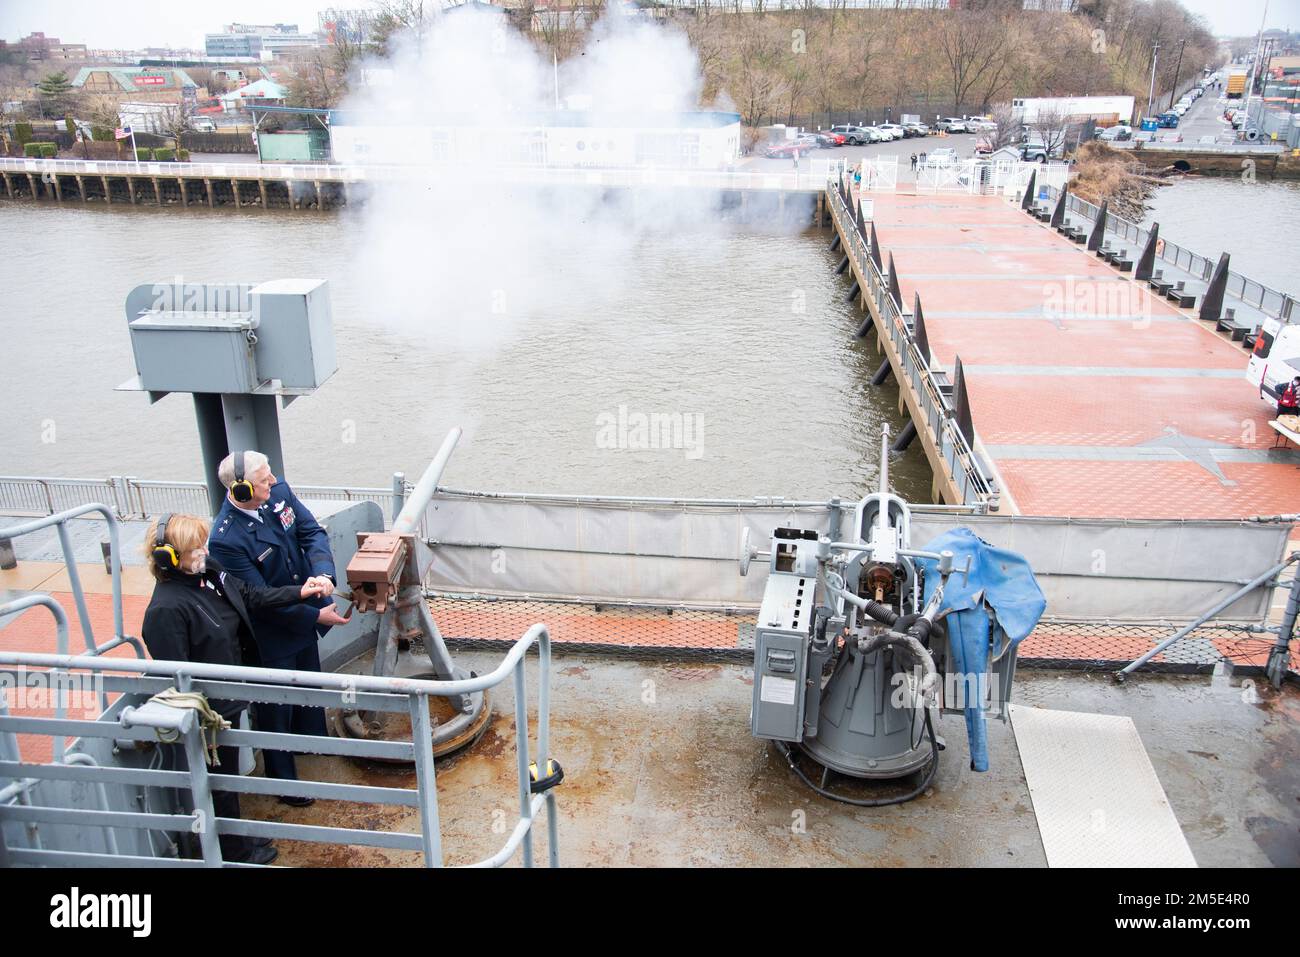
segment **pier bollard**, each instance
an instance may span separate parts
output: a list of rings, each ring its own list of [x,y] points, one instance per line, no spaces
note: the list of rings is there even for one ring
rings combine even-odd
[[[889,378],[892,373],[892,368],[887,357],[873,376],[871,381],[871,385],[880,386]]]
[[[928,336],[924,321],[921,302],[918,294],[914,294],[914,301],[912,337],[923,364],[928,368],[931,356],[930,348],[928,342]]]
[[[835,270],[836,275],[841,275],[849,265],[849,257],[845,255]]]
[[[901,312],[901,287],[899,282],[897,269],[894,260],[893,254],[890,252],[889,263],[889,294]]]
[[[1061,226],[1064,222],[1068,195],[1067,190],[1063,187],[1060,192],[1057,203],[1049,223],[1050,228],[1055,229]]]
[[[1087,251],[1096,252],[1101,246],[1103,242],[1108,210],[1108,200],[1103,199],[1097,218],[1087,242]]]
[[[16,553],[11,539],[7,538],[0,538],[0,570],[11,570],[17,567]]]
[[[854,302],[860,293],[860,283],[855,279],[848,294],[845,296],[845,301],[850,302]]]
[[[1134,272],[1134,279],[1138,281],[1145,281],[1150,279],[1154,272],[1154,265],[1159,233],[1159,223],[1153,223],[1146,245],[1136,265]]]
[[[1223,304],[1229,269],[1229,253],[1223,252],[1216,266],[1202,300],[1198,318],[1207,321],[1216,321],[1222,317]]]
[[[1021,205],[1022,210],[1026,211],[1030,211],[1034,203],[1034,196],[1036,189],[1036,170],[1031,170],[1031,175],[1025,191],[1022,198]]]

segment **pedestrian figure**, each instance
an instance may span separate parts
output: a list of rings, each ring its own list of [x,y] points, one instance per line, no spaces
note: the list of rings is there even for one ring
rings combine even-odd
[[[916,171],[918,163],[918,157],[916,153],[912,153],[910,157],[910,163],[911,169],[914,173]]]
[[[796,173],[798,172],[799,168],[799,162],[800,158],[799,154],[799,150],[796,148],[793,152],[792,156],[793,160],[793,167]]]
[[[919,156],[919,163],[922,167],[925,165],[927,157],[927,153],[923,151]]]

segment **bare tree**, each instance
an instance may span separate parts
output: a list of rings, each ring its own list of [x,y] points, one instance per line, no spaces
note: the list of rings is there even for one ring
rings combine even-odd
[[[1003,103],[995,106],[989,115],[994,128],[985,132],[983,136],[994,151],[1014,143],[1021,126],[1020,120],[1016,117],[1009,103]]]
[[[1068,118],[1059,108],[1039,109],[1034,120],[1027,125],[1050,157],[1064,147],[1068,133]]]
[[[192,103],[183,99],[178,103],[169,104],[157,115],[156,126],[158,131],[174,140],[175,144],[179,149],[182,135],[189,130],[191,121],[195,108]]]
[[[110,129],[116,129],[120,124],[119,102],[116,97],[106,94],[87,94],[80,97],[79,110],[84,118],[88,120],[95,127]]]
[[[942,64],[946,67],[954,109],[960,112],[967,103],[977,85],[989,83],[992,76],[1005,69],[1010,50],[1010,31],[1004,18],[995,8],[979,9],[966,8],[937,14],[940,18],[936,32],[937,50]]]

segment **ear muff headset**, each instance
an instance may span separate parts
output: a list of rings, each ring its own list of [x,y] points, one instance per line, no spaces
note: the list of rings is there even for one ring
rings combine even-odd
[[[172,513],[165,513],[159,518],[152,555],[153,559],[158,567],[166,571],[170,571],[178,569],[180,565],[179,557],[174,547],[166,541],[166,529]]]
[[[241,450],[233,453],[234,482],[230,489],[231,496],[235,501],[243,503],[252,501],[254,493],[253,485],[245,478],[244,463],[245,452]]]

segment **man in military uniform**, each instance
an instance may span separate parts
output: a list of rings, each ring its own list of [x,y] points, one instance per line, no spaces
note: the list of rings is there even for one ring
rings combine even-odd
[[[327,580],[320,598],[293,606],[265,610],[252,617],[255,641],[264,667],[318,672],[321,668],[317,642],[331,625],[343,623],[329,597],[338,581],[326,533],[287,485],[273,475],[266,455],[253,451],[237,451],[221,460],[217,477],[229,491],[214,521],[208,548],[227,573],[254,585],[269,587],[300,585],[315,577]],[[258,703],[254,712],[259,731],[326,736],[327,732],[323,709],[303,706]],[[297,779],[293,752],[264,750],[264,765],[268,778]],[[300,807],[312,803],[311,798],[281,797],[282,802]]]

